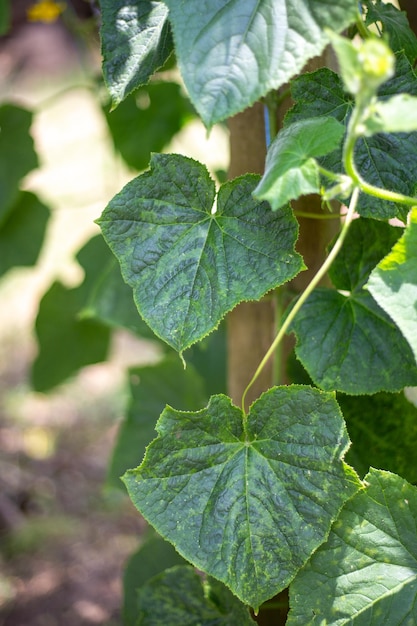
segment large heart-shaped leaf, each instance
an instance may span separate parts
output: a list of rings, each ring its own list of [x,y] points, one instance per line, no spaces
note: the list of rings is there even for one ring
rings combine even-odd
[[[179,412],[167,406],[157,424],[158,437],[148,448],[142,466],[126,473],[124,479],[133,502],[160,534],[173,543],[179,552],[196,566],[223,582],[244,602],[256,608],[287,585],[316,548],[324,541],[343,502],[358,489],[357,476],[341,461],[349,443],[341,413],[333,395],[312,388],[296,386],[272,388],[254,403],[247,417],[224,395],[213,396],[207,408],[197,412]]]
[[[368,283],[369,290],[380,306],[384,309],[395,322],[407,340],[417,362],[417,208],[413,208],[410,217],[410,222],[403,235],[390,252],[378,265],[370,276]]]
[[[308,59],[319,54],[328,41],[325,31],[326,26],[339,32],[355,20],[357,7],[355,0],[262,0],[188,0],[186,6],[177,0],[164,0],[170,9],[169,17],[173,30],[176,51],[181,72],[192,101],[207,127],[248,107],[269,91],[279,87],[301,70]]]
[[[371,394],[380,391],[398,391],[409,385],[417,385],[417,366],[411,350],[395,323],[378,305],[364,286],[370,272],[378,262],[391,248],[401,234],[403,229],[393,227],[385,223],[362,218],[352,223],[342,251],[332,265],[330,276],[337,290],[324,288],[316,289],[309,297],[290,326],[297,338],[296,354],[316,384],[326,390],[336,390],[351,394]]]
[[[332,529],[328,541],[321,546],[291,586],[288,626],[305,626],[309,624],[330,624],[334,626],[388,626],[413,625],[417,623],[417,606],[416,602],[417,584],[417,490],[403,479],[387,472],[372,470],[366,478],[368,488],[358,493],[345,505]]]
[[[168,12],[167,6],[163,2],[147,0],[100,0],[100,6],[102,13],[101,40],[103,60],[103,75],[114,105],[118,104],[130,93],[138,87],[148,82],[153,73],[163,65],[172,51],[172,41],[170,33],[169,24],[167,20]]]
[[[106,240],[120,262],[124,280],[133,288],[135,301],[141,316],[156,334],[177,350],[181,352],[216,328],[223,316],[241,301],[258,299],[270,290],[294,277],[303,267],[302,259],[294,250],[297,233],[297,223],[288,206],[276,214],[272,213],[267,203],[256,202],[252,197],[253,190],[259,180],[259,176],[247,175],[227,183],[220,188],[217,198],[217,208],[212,207],[216,197],[214,182],[203,165],[183,156],[162,154],[152,156],[151,170],[131,181],[110,203],[98,221]]]

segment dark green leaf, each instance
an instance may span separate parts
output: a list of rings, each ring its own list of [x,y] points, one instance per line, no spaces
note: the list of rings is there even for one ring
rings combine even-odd
[[[318,157],[333,151],[344,135],[344,126],[333,117],[316,117],[294,123],[281,130],[269,148],[266,159],[265,173],[254,192],[254,196],[260,200],[267,200],[274,211],[288,202],[302,195],[312,193],[318,193],[320,189],[320,180],[317,162],[313,157]]]
[[[396,392],[408,385],[417,385],[417,367],[411,350],[398,328],[363,287],[371,270],[386,253],[403,231],[387,224],[363,219],[353,221],[342,251],[333,264],[330,274],[337,291],[325,288],[315,290],[298,313],[291,326],[297,338],[296,354],[316,384],[326,390],[338,390],[350,394],[371,394],[380,391]]]
[[[254,622],[250,616],[248,608],[244,606],[226,589],[217,582],[213,580],[204,581],[191,566],[176,566],[153,578],[139,590],[138,599],[140,610],[140,616],[136,626],[202,626],[253,626]]]
[[[15,202],[9,210],[5,219],[0,225],[0,276],[10,269],[16,266],[30,266],[35,264],[41,249],[49,216],[49,210],[34,194],[27,192],[20,192]]]
[[[98,221],[106,240],[120,263],[124,280],[133,288],[135,301],[141,316],[157,335],[178,351],[184,350],[216,328],[226,313],[243,300],[257,300],[270,290],[294,277],[303,268],[302,259],[294,250],[297,233],[297,223],[288,206],[274,215],[266,203],[258,203],[251,197],[259,176],[247,175],[225,184],[218,191],[216,213],[212,210],[216,195],[214,183],[203,165],[180,155],[160,155],[152,156],[151,170],[131,181],[110,203]]]
[[[391,48],[395,52],[404,51],[410,63],[414,63],[417,56],[417,39],[408,22],[406,13],[399,10],[392,4],[383,2],[380,0],[366,0],[363,4],[367,7],[366,18],[366,24],[369,25],[377,23],[380,31],[382,26],[382,33],[388,36],[388,42]]]
[[[364,179],[377,186],[399,192],[409,196],[414,196],[416,191],[417,169],[417,133],[389,133],[379,134],[359,140],[355,152],[355,159],[357,167]],[[285,118],[286,125],[315,116],[333,116],[340,122],[347,124],[353,105],[351,96],[344,93],[342,83],[338,75],[325,68],[313,73],[302,75],[292,82],[292,96],[296,103]],[[417,96],[417,77],[404,55],[400,53],[397,57],[396,75],[382,86],[378,93],[383,100],[390,96],[408,92],[411,96]],[[405,222],[408,211],[408,207],[361,194],[358,205],[358,211],[362,216],[383,219],[397,217]],[[319,159],[320,164],[336,173],[343,173],[342,150],[340,149]]]
[[[130,389],[130,403],[127,415],[120,428],[109,469],[108,482],[112,486],[123,488],[120,478],[128,469],[138,466],[142,461],[146,447],[155,436],[155,427],[158,418],[167,404],[178,406],[185,410],[196,410],[202,408],[206,401],[202,380],[190,365],[185,371],[178,357],[171,356],[166,358],[157,365],[129,369]]]
[[[368,284],[369,291],[378,303],[389,315],[394,321],[408,342],[417,362],[417,208],[413,208],[410,217],[409,224],[405,230],[403,235],[390,252],[379,264],[371,274]]]
[[[327,543],[320,547],[306,566],[296,578],[290,589],[290,610],[287,626],[305,626],[309,624],[330,624],[334,626],[386,626],[414,625],[417,621],[417,605],[415,600],[417,591],[417,489],[401,478],[387,472],[372,470],[366,478],[367,489],[358,493],[345,505],[332,529]]]
[[[410,482],[417,483],[417,468],[415,452],[417,448],[417,409],[415,405],[408,401],[403,393],[394,394],[381,393],[371,396],[350,396],[338,395],[338,401],[341,407],[347,426],[352,445],[347,454],[346,459],[363,477],[368,471],[370,466],[391,471],[397,473]]]
[[[139,613],[138,591],[147,581],[168,568],[186,563],[170,544],[155,534],[152,534],[129,559],[124,571],[123,582],[123,590],[124,594],[123,607],[123,623],[127,626],[132,626],[137,625]],[[168,626],[170,620],[166,620],[165,626]]]
[[[160,152],[191,116],[191,108],[187,99],[182,95],[180,86],[175,83],[162,82],[153,83],[139,89],[133,94],[129,96],[114,110],[109,112],[108,107],[103,108],[115,147],[129,166],[138,170],[145,170],[148,166],[151,152]]]
[[[355,20],[357,7],[355,0],[336,0],[330,3],[325,0],[264,0],[187,0],[187,11],[179,0],[165,0],[170,10],[169,17],[172,25],[179,66],[191,99],[207,127],[244,109],[274,88],[278,88],[301,70],[309,58],[320,54],[328,41],[325,31],[326,26],[339,32]]]
[[[9,0],[0,0],[0,35],[5,35],[9,29],[10,25],[10,7]]]
[[[92,319],[82,319],[79,315],[86,303],[88,295],[102,268],[109,258],[109,251],[100,235],[89,241],[77,255],[77,259],[85,271],[85,279],[79,287],[69,289],[56,281],[41,299],[36,322],[36,329],[39,351],[32,367],[32,384],[37,391],[47,391],[63,381],[83,366],[105,360],[108,350],[110,330],[102,324]]]
[[[27,173],[38,166],[38,161],[30,131],[32,120],[32,113],[25,109],[9,104],[0,105],[0,223],[5,220],[14,203],[17,199],[20,181]]]
[[[183,556],[199,568],[223,582],[244,602],[256,608],[286,586],[315,549],[323,542],[343,502],[358,489],[357,478],[341,460],[348,446],[348,440],[342,416],[333,395],[308,387],[292,386],[273,388],[261,396],[252,406],[246,422],[241,411],[225,396],[213,396],[207,408],[195,413],[179,412],[167,406],[157,424],[158,437],[147,449],[144,461],[138,469],[127,472],[124,479],[133,502],[159,533],[170,541]]]
[[[169,24],[167,20],[168,10],[164,2],[146,0],[101,0],[100,5],[102,14],[101,38],[103,62],[103,75],[115,107],[130,93],[140,86],[147,83],[152,74],[163,65],[172,51],[172,41],[170,33]]]
[[[91,289],[87,303],[80,312],[81,317],[85,319],[91,318],[113,327],[120,327],[128,329],[141,337],[158,340],[157,338],[148,326],[141,318],[134,303],[133,298],[132,290],[123,280],[120,271],[120,267],[113,255],[109,252],[110,258],[106,266]]]

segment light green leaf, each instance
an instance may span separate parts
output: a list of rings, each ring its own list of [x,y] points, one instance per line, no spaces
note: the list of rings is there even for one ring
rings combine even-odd
[[[178,351],[182,351],[215,329],[226,313],[243,300],[257,300],[270,290],[294,277],[303,268],[302,259],[294,250],[297,233],[297,223],[288,206],[277,215],[271,212],[268,204],[255,202],[251,194],[260,177],[253,175],[247,175],[225,184],[219,189],[216,212],[212,212],[216,195],[214,183],[203,165],[180,155],[161,155],[152,156],[151,170],[133,180],[111,201],[98,222],[109,245],[120,262],[124,280],[133,288],[135,301],[141,316],[157,335]]]
[[[337,0],[330,3],[326,0],[241,0],[188,0],[186,11],[183,3],[173,0],[167,0],[179,66],[192,102],[208,127],[244,109],[269,92],[285,83],[302,69],[308,59],[319,54],[329,41],[324,30],[326,26],[340,32],[355,20],[357,7],[355,0]]]
[[[366,0],[361,2],[366,6],[366,25],[378,23],[378,30],[388,36],[388,42],[391,48],[395,52],[404,51],[410,63],[414,63],[417,56],[417,39],[415,34],[409,25],[406,13],[397,9],[393,4],[384,2],[380,0]]]
[[[167,406],[157,424],[158,438],[149,446],[141,467],[126,473],[124,479],[133,503],[162,536],[172,542],[181,555],[196,566],[224,583],[244,602],[256,608],[287,585],[316,548],[325,540],[331,524],[343,503],[359,488],[356,476],[342,461],[348,441],[342,416],[333,395],[312,388],[294,385],[274,388],[263,394],[252,406],[246,422],[241,411],[224,395],[213,396],[207,408],[195,413],[179,412]]]
[[[144,542],[140,547],[129,559],[126,565],[123,576],[123,623],[127,626],[136,626],[139,614],[138,589],[147,583],[152,578],[166,569],[178,565],[184,565],[185,561],[181,557],[170,544],[157,535],[152,530],[152,535],[146,538]],[[170,623],[168,619],[164,624],[166,626]]]
[[[138,603],[140,607],[139,618],[135,626],[201,626],[253,626],[255,623],[250,616],[248,608],[242,605],[229,591],[216,581],[211,579],[204,581],[192,567],[183,565],[174,567],[153,578],[138,591]]]
[[[311,157],[318,157],[334,150],[341,141],[345,131],[344,126],[333,117],[318,117],[293,123],[280,131],[268,150],[264,174],[254,193],[254,197],[260,200],[267,200],[274,211],[291,200],[296,199],[301,195],[320,192],[320,180],[317,162]]]
[[[387,472],[372,470],[366,478],[367,489],[356,494],[345,506],[332,529],[328,541],[320,547],[292,584],[290,590],[290,612],[287,626],[325,625],[340,626],[409,626],[417,624],[417,605],[415,600],[417,591],[417,490],[403,479]]]
[[[93,319],[82,319],[79,314],[84,308],[92,287],[103,267],[109,259],[109,251],[100,235],[90,240],[77,254],[77,259],[85,272],[85,278],[81,285],[70,290],[59,282],[55,282],[44,295],[41,300],[36,321],[36,332],[39,350],[32,367],[32,383],[36,391],[48,391],[72,375],[83,366],[105,360],[109,346],[110,332],[108,327]]]
[[[355,151],[355,159],[357,167],[364,179],[379,187],[396,191],[412,197],[416,193],[417,170],[417,133],[381,133],[380,134],[362,138],[358,141]],[[326,117],[333,116],[339,121],[347,125],[353,106],[352,97],[344,92],[341,79],[327,68],[323,68],[314,73],[301,75],[292,82],[291,91],[296,104],[287,114],[285,121],[286,125],[305,119],[322,115]],[[378,92],[379,97],[383,100],[395,95],[406,92],[413,96],[417,96],[417,79],[413,69],[403,54],[397,55],[396,74],[393,78],[382,85]],[[358,205],[358,212],[365,217],[384,219],[396,217],[406,222],[408,210],[407,206],[382,200],[361,193]],[[318,160],[322,166],[337,173],[343,173],[342,156],[342,149],[340,148]]]
[[[363,286],[373,268],[392,246],[401,234],[402,230],[381,222],[361,218],[352,222],[344,247],[331,268],[330,275],[334,285],[339,291],[325,288],[315,289],[298,313],[290,327],[297,337],[296,354],[316,384],[326,390],[336,390],[351,394],[371,394],[380,391],[399,391],[408,385],[417,385],[417,367],[411,350],[398,328],[391,319],[378,305],[367,290]]]
[[[164,2],[146,0],[101,0],[100,7],[102,12],[101,41],[103,61],[103,75],[115,108],[126,96],[140,86],[147,83],[153,73],[163,65],[172,51],[172,41],[167,19],[168,9]]]
[[[17,199],[21,179],[29,172],[38,166],[38,159],[34,147],[33,139],[30,134],[30,129],[32,122],[32,113],[25,109],[9,104],[3,104],[0,108],[0,223],[5,220],[14,203]]]
[[[29,266],[35,264],[41,249],[49,216],[49,210],[34,194],[27,192],[19,192],[15,202],[13,203],[0,227],[0,276],[11,268],[18,266]]]
[[[370,136],[377,133],[409,132],[417,130],[417,97],[406,94],[399,94],[383,101],[377,101],[370,107],[369,116],[363,121],[366,136]]]
[[[125,489],[120,478],[129,469],[136,466],[142,461],[146,447],[155,436],[155,427],[159,416],[167,404],[178,406],[185,410],[197,410],[203,407],[206,402],[202,380],[189,364],[185,370],[177,355],[171,355],[156,365],[129,369],[130,395],[128,414],[121,425],[111,459],[107,481],[112,486]]]
[[[414,207],[410,215],[410,221],[402,236],[390,252],[378,265],[369,277],[368,288],[372,295],[381,307],[394,321],[406,339],[412,350],[415,359],[417,362],[417,207]]]

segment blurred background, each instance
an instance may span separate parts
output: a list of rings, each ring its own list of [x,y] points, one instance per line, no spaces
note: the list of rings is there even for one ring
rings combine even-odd
[[[225,127],[215,127],[209,136],[188,105],[173,64],[164,72],[170,85],[146,89],[135,96],[125,110],[109,114],[109,99],[100,77],[99,12],[95,3],[87,0],[32,2],[25,0],[11,0],[9,22],[0,39],[0,195],[15,174],[12,164],[21,163],[19,149],[33,152],[32,161],[17,174],[18,202],[35,204],[44,227],[40,233],[30,222],[24,231],[16,233],[17,207],[0,225],[0,626],[32,626],[120,624],[123,570],[127,559],[138,546],[146,526],[122,490],[115,486],[117,465],[108,470],[118,432],[130,401],[130,387],[136,380],[130,368],[157,363],[163,353],[159,343],[113,324],[106,331],[101,320],[94,332],[98,331],[104,346],[94,354],[79,354],[69,371],[60,371],[60,354],[74,350],[76,340],[60,317],[80,295],[86,280],[87,252],[77,255],[100,230],[94,223],[110,199],[148,163],[150,151],[178,152],[199,159],[221,180],[228,165],[228,139]],[[42,338],[42,327],[54,330]],[[60,293],[60,314],[54,314]],[[151,102],[156,108],[155,116],[149,113]],[[52,300],[52,313],[46,309]]]

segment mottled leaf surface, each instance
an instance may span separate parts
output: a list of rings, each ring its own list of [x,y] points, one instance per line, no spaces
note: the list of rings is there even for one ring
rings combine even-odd
[[[33,116],[31,112],[23,108],[10,104],[3,104],[0,108],[0,223],[5,220],[14,203],[17,199],[21,179],[29,172],[38,166],[38,160],[30,132]]]
[[[417,362],[417,208],[412,209],[409,224],[403,234],[390,253],[379,263],[370,276],[368,283],[368,288],[374,298],[382,309],[389,314],[401,331],[412,350],[415,359]]]
[[[328,42],[325,32],[326,26],[339,32],[355,20],[356,10],[355,0],[252,0],[188,0],[186,6],[177,0],[166,0],[174,36],[175,47],[180,69],[193,104],[208,127],[248,107],[271,90],[279,87],[301,70],[308,59],[319,54]]]
[[[399,192],[409,196],[414,196],[417,188],[417,132],[404,133],[378,133],[359,140],[355,150],[355,161],[358,169],[365,180],[379,187]],[[316,72],[304,74],[294,80],[291,87],[292,96],[296,103],[285,118],[286,125],[315,116],[333,116],[340,122],[347,125],[353,106],[353,101],[350,95],[344,92],[341,79],[329,69],[323,68]],[[404,92],[417,97],[417,81],[414,71],[404,54],[398,54],[397,59],[395,76],[381,87],[377,94],[383,100]],[[358,203],[358,212],[365,217],[384,219],[396,217],[405,222],[409,207],[376,198],[362,193]],[[340,148],[319,159],[320,164],[336,173],[343,173],[342,156],[342,149]]]
[[[287,626],[297,626],[330,624],[334,626],[369,626],[394,625],[411,626],[417,622],[417,605],[415,600],[417,592],[417,489],[398,476],[378,470],[372,470],[366,478],[367,488],[357,494],[346,503],[332,529],[328,541],[320,547],[292,584],[290,591],[290,610]]]
[[[259,176],[247,175],[225,184],[219,190],[215,212],[213,206],[216,197],[214,182],[203,165],[183,156],[162,154],[152,156],[151,170],[133,180],[111,201],[98,221],[107,242],[119,261],[124,279],[133,289],[135,302],[142,317],[157,335],[178,351],[182,351],[215,329],[226,313],[243,300],[256,300],[270,290],[294,277],[303,267],[302,259],[294,250],[297,233],[297,223],[288,206],[275,215],[266,203],[259,203],[251,197]]]
[[[138,603],[140,608],[137,626],[202,626],[236,626],[253,626],[254,622],[251,617],[248,609],[243,604],[218,582],[210,579],[204,581],[192,567],[184,565],[174,567],[153,578],[138,591]]]
[[[157,424],[158,437],[148,448],[142,465],[123,476],[131,499],[147,520],[191,563],[224,583],[245,603],[257,607],[287,585],[316,548],[325,540],[331,524],[342,505],[358,488],[357,476],[342,461],[348,441],[342,416],[333,395],[305,386],[275,387],[261,396],[251,407],[245,430],[242,412],[224,395],[213,396],[205,409],[197,412],[182,412],[166,407]]]
[[[267,200],[271,206],[275,210],[304,194],[318,193],[320,189],[320,177],[317,163],[314,157],[318,157],[334,150],[341,141],[345,131],[344,126],[333,117],[318,117],[293,123],[281,130],[269,148],[266,159],[265,172],[259,184],[254,191],[254,196],[260,200]]]
[[[103,61],[103,75],[114,105],[118,105],[126,96],[140,86],[147,83],[153,73],[163,65],[172,51],[172,40],[167,18],[169,10],[164,2],[145,0],[101,0],[100,5],[102,13],[102,24],[100,32]]]
[[[157,420],[167,404],[177,406],[184,410],[196,410],[202,408],[206,402],[202,379],[189,364],[185,370],[178,356],[171,355],[156,365],[129,369],[129,406],[126,416],[120,427],[117,440],[113,452],[108,475],[108,483],[115,487],[124,488],[120,478],[126,471],[139,465],[143,459],[146,447],[155,436],[155,428]]]
[[[49,209],[34,194],[27,192],[19,192],[15,201],[9,209],[4,221],[0,223],[0,276],[11,268],[18,266],[30,266],[36,263],[42,246],[49,217]]]
[[[396,242],[403,230],[384,223],[362,218],[352,223],[343,248],[330,269],[330,276],[336,289],[320,288],[313,292],[296,316],[291,326],[297,338],[296,354],[315,383],[320,387],[329,391],[334,389],[350,394],[371,394],[380,391],[398,391],[409,385],[417,385],[417,367],[412,351],[397,326],[375,301],[370,293],[363,287],[371,271]]]

